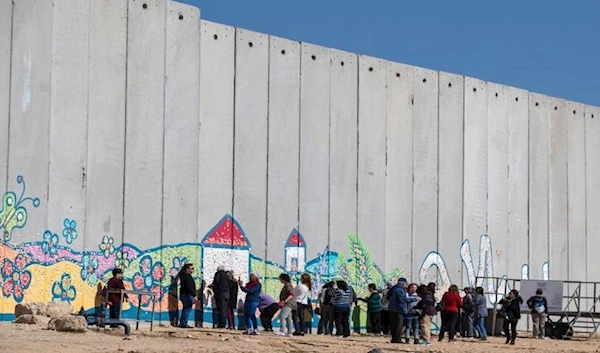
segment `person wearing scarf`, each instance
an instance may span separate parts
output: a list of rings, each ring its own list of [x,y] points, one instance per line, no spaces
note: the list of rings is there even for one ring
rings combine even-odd
[[[258,335],[258,328],[256,315],[256,311],[260,301],[260,294],[262,287],[261,283],[259,282],[258,275],[255,271],[250,274],[250,280],[244,287],[241,278],[238,282],[242,291],[246,293],[246,296],[244,304],[244,317],[246,324],[246,334],[253,335]]]

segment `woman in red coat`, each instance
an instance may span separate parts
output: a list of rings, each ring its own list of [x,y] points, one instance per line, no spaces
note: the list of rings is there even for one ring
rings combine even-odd
[[[444,294],[442,298],[443,308],[441,315],[442,325],[440,330],[439,341],[443,340],[445,331],[449,331],[449,342],[455,342],[455,334],[456,322],[459,316],[459,312],[463,305],[463,303],[459,293],[457,285],[451,285],[448,291]]]

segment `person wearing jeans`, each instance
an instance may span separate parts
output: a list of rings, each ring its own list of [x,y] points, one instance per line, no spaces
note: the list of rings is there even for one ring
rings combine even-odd
[[[453,343],[455,342],[456,324],[459,316],[459,312],[463,305],[462,300],[459,294],[458,287],[455,285],[451,285],[448,291],[443,295],[442,300],[444,308],[441,315],[442,319],[442,326],[440,330],[439,341],[443,340],[445,331],[449,331],[449,342]]]
[[[410,341],[410,334],[412,329],[414,340],[414,344],[420,344],[419,339],[420,336],[419,331],[419,317],[420,311],[416,307],[421,299],[416,293],[417,289],[417,284],[412,283],[408,287],[407,302],[408,306],[408,310],[406,314],[404,314],[405,325],[405,338],[407,345]]]
[[[487,332],[485,326],[485,320],[488,315],[487,302],[485,297],[483,287],[477,287],[475,291],[476,293],[473,299],[475,307],[475,315],[474,324],[475,330],[479,333],[481,340],[487,340]]]
[[[194,280],[191,274],[195,271],[193,264],[187,263],[181,269],[178,276],[180,280],[181,289],[180,290],[180,300],[182,301],[183,307],[180,320],[179,321],[179,328],[193,328],[188,325],[188,319],[195,301],[196,295],[196,285]]]
[[[238,282],[241,290],[246,293],[246,296],[244,304],[244,319],[246,323],[246,334],[254,335],[258,335],[258,327],[256,315],[256,311],[258,307],[260,300],[259,298],[262,286],[258,279],[258,275],[255,271],[250,274],[250,281],[244,285],[240,278]]]

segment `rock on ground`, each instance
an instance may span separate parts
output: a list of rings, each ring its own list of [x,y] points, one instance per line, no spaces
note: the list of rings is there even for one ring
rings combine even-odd
[[[28,324],[47,325],[51,319],[45,316],[28,314],[26,314],[19,316],[13,323]]]
[[[74,332],[84,332],[86,329],[86,319],[82,316],[78,316],[68,315],[70,316],[65,316],[51,319],[48,325],[48,329],[59,331]]]
[[[69,303],[63,302],[51,302],[47,303],[41,302],[29,302],[31,303],[19,304],[15,305],[15,317],[19,317],[26,314],[35,315],[45,316],[53,318],[58,317],[64,316],[72,313],[74,309]]]

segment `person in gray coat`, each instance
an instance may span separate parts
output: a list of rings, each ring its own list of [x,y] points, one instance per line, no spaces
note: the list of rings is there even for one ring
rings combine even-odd
[[[488,315],[487,301],[482,287],[477,287],[475,290],[475,295],[473,299],[475,306],[475,311],[474,326],[475,330],[479,333],[479,337],[483,340],[487,340],[487,332],[485,326],[485,320]]]

